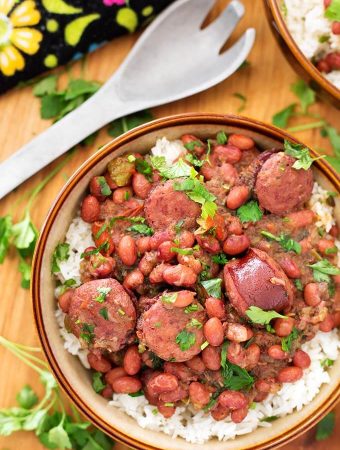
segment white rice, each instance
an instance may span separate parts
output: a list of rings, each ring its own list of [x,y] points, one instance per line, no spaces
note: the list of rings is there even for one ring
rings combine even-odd
[[[259,427],[270,427],[271,423],[260,420],[273,416],[281,417],[291,413],[295,410],[299,410],[312,401],[318,393],[322,384],[329,383],[330,379],[326,369],[320,363],[326,359],[337,360],[340,349],[340,341],[337,329],[328,333],[318,332],[314,339],[306,343],[301,347],[311,356],[312,364],[304,373],[303,377],[295,383],[284,384],[280,391],[274,395],[269,396],[265,401],[256,404],[255,409],[251,409],[244,421],[238,424],[233,423],[229,417],[222,421],[215,421],[210,415],[200,411],[195,411],[190,407],[177,407],[174,415],[167,420],[143,397],[133,397],[123,394],[113,394],[113,400],[108,403],[118,408],[135,419],[142,428],[161,431],[174,437],[181,436],[189,442],[201,444],[212,438],[223,440],[233,439],[237,436],[249,433]],[[91,227],[77,216],[72,222],[67,232],[65,241],[70,245],[70,256],[68,260],[60,263],[61,270],[59,277],[61,281],[72,278],[80,284],[80,274],[79,270],[80,256],[86,247],[94,245],[91,235]],[[327,204],[328,192],[315,183],[309,206],[317,214],[317,226],[329,231],[334,223],[333,208]],[[67,332],[64,325],[64,314],[59,308],[56,312],[56,318],[60,327],[60,334],[65,341],[64,346],[67,351],[73,355],[77,355],[84,366],[89,369],[87,358],[88,351],[82,348],[77,338],[72,334]],[[180,156],[185,150],[180,140],[169,142],[166,138],[158,139],[152,150],[153,155],[166,156],[169,165]],[[340,250],[340,242],[337,245]]]
[[[332,22],[324,16],[324,4],[323,0],[284,0],[286,7],[286,20],[287,26],[298,46],[308,59],[319,59],[331,52],[340,51],[340,35],[334,35],[331,31]],[[336,70],[324,76],[340,90],[340,71]],[[319,42],[326,36],[330,38],[325,42]]]

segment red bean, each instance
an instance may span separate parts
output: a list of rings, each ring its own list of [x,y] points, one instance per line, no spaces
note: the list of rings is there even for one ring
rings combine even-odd
[[[167,373],[163,373],[151,379],[149,383],[148,384],[148,388],[152,390],[154,392],[158,394],[172,391],[178,387],[178,381],[177,377],[172,374]]]
[[[193,374],[189,367],[183,363],[169,362],[165,362],[164,365],[164,371],[165,373],[169,373],[173,375],[181,381],[185,383],[192,381],[197,379],[197,375]]]
[[[171,261],[176,255],[177,254],[170,249],[176,247],[176,245],[171,241],[164,241],[159,245],[157,254],[159,260],[167,262]]]
[[[248,401],[246,397],[243,393],[236,391],[230,390],[226,390],[221,393],[218,398],[218,402],[223,406],[232,410],[236,410],[238,409],[247,407],[248,403]]]
[[[236,255],[243,252],[244,251],[250,246],[250,241],[248,237],[249,236],[242,234],[244,235],[235,235],[229,236],[226,240],[223,245],[223,251],[227,254],[232,255]]]
[[[179,244],[178,246],[181,248],[192,248],[195,242],[195,235],[191,232],[187,230],[185,230],[181,232],[178,238]]]
[[[133,176],[132,181],[132,186],[135,193],[138,197],[142,199],[146,199],[149,193],[152,188],[152,185],[143,174],[139,173],[135,173]]]
[[[113,193],[113,199],[114,203],[119,204],[121,204],[125,202],[130,199],[133,193],[131,187],[118,187]]]
[[[302,350],[300,349],[298,349],[295,353],[293,357],[293,362],[294,366],[299,367],[303,369],[305,369],[309,367],[311,363],[311,360],[308,354]]]
[[[191,286],[196,283],[197,279],[197,274],[190,268],[181,264],[179,264],[166,268],[163,274],[164,280],[169,284],[177,286]]]
[[[220,349],[216,347],[208,346],[202,352],[202,359],[204,363],[209,370],[219,370],[221,366],[221,362]]]
[[[304,288],[304,298],[305,302],[308,306],[312,306],[314,307],[318,305],[321,301],[322,300],[320,295],[319,288],[319,284],[317,283],[308,283]]]
[[[128,289],[132,289],[132,290],[136,289],[142,285],[144,281],[144,276],[142,272],[137,268],[130,272],[126,275],[123,284],[123,286]]]
[[[247,405],[246,407],[231,411],[231,420],[235,423],[240,423],[245,419],[248,414],[248,409]]]
[[[211,345],[216,347],[222,344],[224,339],[224,332],[222,322],[216,317],[212,317],[205,323],[203,329],[206,339],[209,343]]]
[[[196,136],[188,134],[186,134],[182,136],[181,139],[184,145],[193,142],[194,142],[198,145],[194,145],[193,149],[191,150],[190,148],[190,151],[192,151],[197,155],[199,156],[203,154],[205,150],[206,147],[204,143],[199,139]]]
[[[279,261],[280,265],[288,277],[295,279],[300,278],[301,276],[301,271],[300,269],[294,260],[288,257],[285,257]]]
[[[293,229],[298,228],[305,228],[309,225],[310,225],[314,222],[315,214],[313,211],[309,210],[302,210],[300,211],[294,212],[287,215],[287,225]]]
[[[143,274],[143,275],[148,276],[157,265],[157,256],[156,252],[146,252],[145,254],[140,261],[138,265],[138,267]]]
[[[175,412],[176,408],[173,406],[168,406],[163,404],[159,404],[157,407],[159,412],[166,418],[170,418]]]
[[[134,240],[131,236],[127,235],[124,235],[119,242],[117,252],[121,260],[125,265],[130,266],[134,265],[137,259],[137,248]]]
[[[318,249],[322,254],[326,254],[326,250],[334,248],[335,245],[333,240],[324,239],[320,239],[317,245],[318,245]]]
[[[268,348],[267,352],[270,357],[276,360],[283,360],[288,358],[288,357],[287,353],[283,351],[280,345],[273,345]]]
[[[285,337],[289,335],[292,332],[295,322],[293,318],[289,318],[283,319],[284,318],[279,318],[275,320],[274,325],[275,333],[280,337]]]
[[[202,270],[202,266],[201,262],[192,255],[182,255],[178,254],[177,257],[177,259],[179,263],[189,267],[197,274],[199,274]]]
[[[106,382],[112,386],[113,381],[119,378],[126,376],[127,374],[124,369],[123,367],[116,367],[112,369],[105,374],[105,378]]]
[[[72,299],[74,291],[73,289],[68,289],[58,298],[58,302],[61,309],[64,313],[68,313],[69,309]]]
[[[157,250],[161,243],[167,241],[172,240],[173,236],[168,230],[164,230],[166,231],[160,231],[156,232],[153,236],[150,237],[150,244],[151,250]]]
[[[229,225],[228,226],[228,230],[229,234],[235,235],[239,235],[243,234],[243,230],[242,225],[240,221],[237,217],[231,217],[230,219],[231,221]]]
[[[303,374],[303,370],[299,367],[293,366],[287,366],[289,367],[285,367],[280,370],[277,376],[277,378],[280,383],[284,383],[295,382],[302,378]]]
[[[244,342],[250,339],[253,335],[253,333],[251,329],[239,323],[227,323],[227,326],[225,330],[225,337],[229,340],[236,342]]]
[[[340,311],[336,312],[335,312],[332,317],[333,317],[334,325],[334,327],[339,327],[340,325]]]
[[[332,24],[331,30],[332,28],[332,33],[336,35],[340,35],[340,21],[334,21]]]
[[[189,394],[190,400],[196,409],[201,409],[209,403],[211,394],[205,385],[201,383],[197,382],[192,382],[189,387]]]
[[[133,345],[129,347],[128,348],[124,356],[123,363],[123,365],[124,369],[128,375],[135,375],[140,371],[142,363],[140,354],[139,354],[137,345]]]
[[[186,365],[192,370],[201,374],[202,373],[206,370],[206,367],[201,357],[199,356],[194,356],[193,358],[185,362]]]
[[[150,237],[148,236],[145,236],[141,237],[136,240],[136,244],[137,250],[139,254],[143,254],[150,251],[151,250],[150,241]]]
[[[319,329],[324,332],[329,332],[334,328],[334,324],[335,325],[333,316],[331,314],[327,314],[326,318],[319,324]]]
[[[104,398],[108,399],[112,399],[113,394],[113,390],[111,386],[107,385],[102,391],[101,394]]]
[[[183,387],[183,385],[179,385],[177,389],[167,392],[166,392],[159,394],[159,400],[162,402],[169,403],[176,402],[188,397],[188,391],[187,386]]]
[[[237,134],[231,134],[228,139],[228,144],[230,144],[235,146],[242,150],[248,150],[252,149],[255,145],[255,143],[252,138],[243,135]]]
[[[330,230],[329,233],[332,237],[337,238],[338,238],[339,233],[339,229],[337,225],[333,225]]]
[[[240,161],[241,157],[242,157],[242,153],[239,148],[232,145],[226,144],[228,145],[216,145],[214,148],[211,158],[211,160],[213,164],[220,163],[227,163],[234,164]]]
[[[175,301],[173,304],[173,306],[180,307],[185,307],[189,305],[193,302],[195,294],[194,292],[185,290],[183,290],[177,292],[177,296]]]
[[[104,373],[108,372],[111,368],[111,364],[109,360],[107,360],[104,356],[99,353],[89,352],[87,356],[88,361],[92,369],[96,370],[96,371]]]
[[[324,0],[324,7],[325,9],[329,7],[328,6],[332,3],[332,0]]]
[[[319,60],[316,65],[317,69],[321,72],[328,73],[331,71],[331,68],[327,62],[323,59],[324,60]]]
[[[149,279],[150,283],[154,284],[161,283],[164,281],[164,271],[168,268],[174,267],[169,264],[167,264],[161,263],[154,268],[149,275]]]
[[[202,166],[200,170],[200,174],[205,178],[205,181],[208,181],[212,179],[216,173],[216,168],[207,162],[205,162]],[[231,167],[233,167],[232,165]]]
[[[217,421],[224,420],[230,413],[230,412],[229,408],[227,408],[218,403],[217,403],[210,412],[212,417]]]
[[[96,247],[94,246],[90,246],[86,248],[83,253],[84,253],[84,259],[86,260],[90,260],[91,254],[88,254],[94,250],[96,250]]]
[[[226,206],[230,209],[237,209],[247,201],[249,194],[249,188],[246,186],[242,185],[240,186],[234,186],[229,193],[226,202]]]
[[[255,382],[255,386],[256,390],[262,393],[269,393],[271,388],[271,384],[267,381],[263,379],[260,379]]]
[[[232,186],[234,185],[238,177],[238,173],[235,167],[229,163],[225,163],[220,167],[220,171],[219,175],[221,175],[223,181],[229,185]],[[215,175],[215,172],[214,172],[212,177],[216,176]]]
[[[137,392],[142,388],[142,384],[140,380],[134,377],[127,376],[123,376],[114,380],[112,383],[112,388],[114,392],[119,393],[128,394]]]
[[[205,306],[207,313],[210,318],[215,317],[222,320],[225,319],[226,314],[224,302],[221,300],[217,298],[212,297],[208,297],[205,302]]]
[[[219,252],[220,252],[221,248],[219,241],[214,237],[210,235],[202,236],[197,234],[196,239],[200,247],[204,250],[210,253],[215,254]]]
[[[90,223],[94,222],[99,219],[100,209],[100,205],[98,200],[95,196],[91,195],[87,195],[84,199],[81,206],[81,216],[84,221]]]
[[[95,278],[104,278],[110,275],[115,267],[116,263],[114,259],[111,257],[104,257],[104,256],[100,254],[95,254],[97,255],[91,255],[90,258],[89,273]]]

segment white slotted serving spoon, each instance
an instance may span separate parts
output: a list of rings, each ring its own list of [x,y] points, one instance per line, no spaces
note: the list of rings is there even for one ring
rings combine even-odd
[[[108,123],[118,118],[137,111],[167,103],[193,95],[215,85],[233,74],[245,60],[253,45],[255,38],[255,29],[248,29],[231,48],[221,54],[218,53],[244,14],[244,6],[237,0],[232,0],[218,18],[202,31],[201,25],[216,0],[178,0],[157,17],[143,33],[121,66],[99,91],[83,104],[35,138],[0,165],[0,199],[31,176],[91,134]]]

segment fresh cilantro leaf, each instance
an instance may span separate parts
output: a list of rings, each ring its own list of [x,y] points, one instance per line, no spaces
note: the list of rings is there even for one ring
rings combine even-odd
[[[31,265],[26,262],[21,256],[20,258],[19,267],[19,271],[21,274],[21,287],[25,289],[29,289],[30,287],[31,273]]]
[[[282,349],[284,352],[288,352],[292,350],[291,349],[293,341],[297,339],[299,335],[298,330],[295,328],[293,328],[292,332],[287,336],[281,339],[281,345]]]
[[[95,299],[95,301],[99,303],[103,303],[105,300],[108,294],[111,292],[112,288],[108,287],[98,287],[97,290],[99,294]]]
[[[100,372],[94,372],[92,375],[92,386],[94,390],[96,393],[100,393],[106,386],[105,382],[104,384],[103,382],[103,378],[102,380],[103,374]]]
[[[212,261],[218,264],[222,264],[223,265],[227,263],[228,262],[228,258],[227,257],[224,253],[220,253],[212,256]]]
[[[293,116],[295,111],[296,103],[293,103],[288,106],[274,115],[272,118],[272,123],[276,126],[280,128],[286,128],[288,124],[289,119]]]
[[[314,91],[302,80],[298,80],[296,83],[292,84],[291,89],[294,94],[299,98],[301,105],[302,111],[305,115],[308,111],[308,107],[314,103],[315,103],[315,97],[316,95]]]
[[[94,336],[94,330],[95,326],[87,323],[83,323],[82,326],[82,333],[80,333],[80,338],[82,339],[89,344],[92,343]]]
[[[112,192],[104,176],[100,176],[99,175],[98,180],[100,187],[100,191],[103,196],[107,196],[111,195]]]
[[[16,399],[20,407],[27,409],[30,409],[37,404],[38,400],[37,396],[33,390],[29,385],[25,385],[18,393],[16,396]]]
[[[12,231],[14,239],[14,243],[15,247],[19,250],[25,250],[30,249],[30,253],[33,253],[34,247],[37,239],[38,233],[37,229],[31,221],[29,212],[27,211],[22,221],[17,223],[12,227]]]
[[[268,416],[261,419],[260,418],[260,422],[267,422],[269,423],[274,421],[280,418],[278,417],[280,416],[275,416],[276,415],[272,416]]]
[[[335,361],[331,359],[327,358],[321,361],[321,366],[326,368],[329,367],[333,366]]]
[[[89,81],[82,79],[72,79],[69,83],[65,95],[65,100],[68,101],[73,100],[78,97],[85,95],[90,96],[97,92],[101,86],[101,84],[97,82]]]
[[[53,253],[52,258],[52,265],[51,269],[52,273],[56,273],[60,272],[59,262],[65,261],[68,260],[69,256],[69,252],[70,246],[68,243],[62,243],[57,245]]]
[[[163,293],[162,298],[161,296],[161,301],[164,303],[171,304],[175,303],[176,299],[177,299],[178,293],[176,292],[172,293]]]
[[[58,296],[60,296],[67,290],[72,287],[76,285],[78,283],[73,279],[66,279],[64,283],[59,286],[58,287]]]
[[[203,147],[203,143],[198,140],[193,140],[184,144],[184,147],[191,152],[195,150],[196,147]]]
[[[288,155],[293,156],[296,160],[292,167],[298,170],[308,170],[311,166],[313,162],[321,158],[324,158],[325,155],[322,155],[316,158],[311,158],[308,148],[304,147],[299,144],[295,144],[285,139],[284,144],[284,152]]]
[[[252,222],[254,223],[258,221],[262,218],[263,214],[257,202],[253,200],[252,200],[237,209],[237,215],[241,221],[242,223],[247,222]]]
[[[232,95],[237,98],[241,101],[241,103],[238,109],[237,108],[237,112],[241,112],[245,109],[247,98],[242,94],[238,92],[234,93]]]
[[[63,450],[67,448],[71,450],[72,446],[70,440],[67,433],[63,427],[62,423],[59,424],[59,425],[51,429],[48,433],[49,440],[50,442],[55,444],[59,448]]]
[[[308,265],[308,267],[312,268],[315,281],[320,282],[329,282],[330,280],[330,275],[340,275],[340,269],[331,264],[327,259],[323,259],[311,265]]]
[[[221,131],[217,133],[216,138],[218,144],[223,145],[227,143],[228,139],[228,138],[225,132],[223,131]]]
[[[326,255],[337,254],[338,250],[339,249],[335,246],[328,248],[325,249],[325,253]]]
[[[284,250],[289,251],[293,251],[298,254],[302,253],[301,252],[301,245],[296,241],[289,237],[289,236],[282,233],[280,236],[276,236],[266,231],[261,231],[261,234],[270,240],[273,240],[279,243]]]
[[[108,311],[106,307],[104,307],[100,309],[99,313],[105,320],[109,320],[108,313]]]
[[[139,390],[139,391],[133,393],[127,394],[131,397],[140,397],[144,395],[144,394],[143,390]]]
[[[186,307],[185,306],[184,312],[187,314],[191,314],[189,313],[194,312],[198,310],[198,305],[196,304],[192,304],[190,305]]]
[[[135,167],[138,172],[142,174],[150,181],[152,180],[152,176],[153,170],[151,165],[145,160],[141,158],[136,158],[135,163]]]
[[[188,324],[187,323],[186,328],[190,328],[191,327],[200,329],[204,326],[203,325],[201,322],[194,318],[192,318]]]
[[[144,235],[151,236],[152,236],[154,232],[152,228],[145,224],[136,224],[127,228],[127,231],[129,231]]]
[[[172,179],[182,177],[189,177],[192,173],[192,167],[184,162],[182,158],[181,158],[170,166],[166,162],[165,157],[161,156],[153,156],[149,159],[151,159],[151,163],[154,168],[160,172],[161,176],[168,179]]]
[[[295,278],[294,283],[296,287],[299,291],[303,291],[303,288],[302,283],[300,279],[296,279]]]
[[[149,351],[149,356],[151,360],[152,364],[152,368],[155,370],[159,370],[163,368],[164,361],[160,358],[154,353],[151,351]]]
[[[185,160],[187,161],[195,167],[199,167],[200,169],[205,162],[205,160],[201,160],[195,155],[197,154],[188,153],[190,154],[185,155]]]
[[[248,310],[247,309],[246,314],[253,323],[265,325],[269,324],[272,319],[277,318],[281,318],[286,319],[287,317],[276,312],[275,310],[265,311],[258,307],[254,306],[250,306]]]
[[[318,423],[316,430],[316,435],[315,437],[317,441],[319,441],[324,440],[328,438],[333,434],[335,427],[335,413],[334,411],[329,413]]]
[[[330,19],[332,21],[340,21],[340,0],[332,0],[332,1],[329,5],[325,10],[324,14],[326,18]]]
[[[118,119],[110,123],[108,130],[108,134],[113,137],[117,137],[125,132],[129,131],[131,129],[141,125],[150,121],[154,118],[151,112],[146,110],[133,114],[129,115],[123,118]]]
[[[12,234],[12,217],[9,215],[5,215],[7,216],[0,217],[0,264],[2,264],[7,254],[10,242],[10,238]]]
[[[244,369],[237,365],[230,363],[227,358],[227,354],[228,342],[224,342],[222,346],[221,355],[221,360],[222,374],[224,382],[224,386],[228,389],[235,390],[237,391],[242,389],[249,390],[253,385],[255,381],[253,377]]]
[[[338,157],[332,156],[328,156],[328,154],[325,158],[328,163],[338,172],[340,172],[340,158]]]
[[[207,219],[207,217],[214,217],[215,213],[217,209],[217,205],[213,202],[216,200],[216,197],[208,191],[204,185],[197,179],[187,179],[182,182],[178,182],[174,183],[174,190],[181,191],[185,191],[187,196],[192,200],[202,205],[201,208],[201,215],[203,219]]]
[[[53,93],[45,95],[41,98],[41,103],[40,114],[42,119],[51,119],[57,116],[61,115],[67,106],[67,102],[66,102],[63,94],[59,93]]]
[[[176,337],[176,338],[175,342],[180,346],[181,351],[185,351],[191,348],[195,343],[196,342],[196,338],[195,333],[189,332],[185,330],[182,330]]]
[[[214,217],[215,214],[217,210],[217,204],[212,201],[207,201],[202,205],[201,212],[202,210],[201,215],[203,219],[207,219],[209,217]]]
[[[35,85],[33,89],[33,94],[37,97],[43,97],[44,95],[51,94],[56,92],[57,82],[57,76],[55,75],[51,75],[44,78],[35,84]]]
[[[206,280],[205,281],[201,281],[201,284],[204,288],[209,296],[220,299],[222,294],[221,291],[221,287],[222,281],[219,277],[214,279]]]

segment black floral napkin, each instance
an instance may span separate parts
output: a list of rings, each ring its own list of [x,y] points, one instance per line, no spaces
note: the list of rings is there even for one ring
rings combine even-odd
[[[48,70],[64,64],[71,60],[80,58],[86,53],[94,50],[112,38],[128,32],[133,32],[150,21],[158,13],[175,0],[24,0],[0,0],[0,94],[18,84]]]

